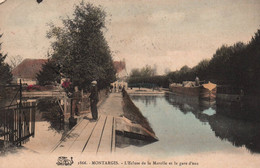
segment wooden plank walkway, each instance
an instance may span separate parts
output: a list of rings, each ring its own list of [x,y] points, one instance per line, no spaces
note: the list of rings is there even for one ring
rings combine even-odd
[[[88,119],[84,119],[79,122],[59,143],[55,146],[51,152],[59,154],[60,153],[97,153],[95,154],[102,153],[110,153],[115,151],[115,120],[113,116],[105,115],[101,114],[97,121],[92,121]]]

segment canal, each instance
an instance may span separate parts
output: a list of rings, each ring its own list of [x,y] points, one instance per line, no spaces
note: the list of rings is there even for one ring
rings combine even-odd
[[[224,154],[231,153],[243,156],[259,155],[260,151],[260,126],[259,122],[247,121],[236,119],[222,115],[220,110],[224,108],[219,106],[214,102],[200,101],[195,98],[190,98],[171,95],[163,96],[148,96],[132,95],[131,98],[134,103],[148,120],[156,135],[159,139],[159,141],[152,143],[147,143],[136,140],[132,140],[127,138],[119,137],[120,142],[117,142],[118,152],[122,152],[138,154],[144,156],[160,158],[171,157],[212,153]]]
[[[148,120],[155,133],[159,140],[152,143],[120,136],[116,136],[116,153],[126,153],[151,157],[160,158],[181,156],[213,153],[224,154],[230,153],[242,156],[260,156],[260,126],[259,122],[249,121],[244,121],[240,119],[236,119],[222,115],[228,110],[238,110],[235,108],[224,107],[223,103],[219,104],[215,102],[204,102],[196,99],[171,95],[165,96],[137,96],[132,95],[131,98],[134,103]],[[0,139],[0,156],[12,154],[17,154],[17,155],[34,153],[43,154],[48,154],[53,148],[66,134],[70,130],[69,125],[65,124],[59,119],[60,109],[55,100],[47,99],[37,99],[37,106],[35,110],[35,120],[34,135],[23,142],[22,147],[12,147],[4,148],[2,136]]]

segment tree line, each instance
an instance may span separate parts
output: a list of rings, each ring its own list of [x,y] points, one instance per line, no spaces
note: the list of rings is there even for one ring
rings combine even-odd
[[[231,46],[223,45],[219,48],[216,51],[211,59],[205,59],[201,61],[195,66],[191,68],[186,65],[178,70],[171,72],[164,76],[159,78],[154,76],[140,76],[138,77],[130,75],[129,79],[129,83],[150,83],[148,82],[157,83],[163,83],[165,84],[160,86],[168,86],[171,82],[178,83],[182,83],[182,81],[193,81],[197,76],[201,80],[210,81],[215,83],[219,85],[226,85],[232,87],[240,88],[244,90],[248,94],[255,94],[260,92],[260,30],[257,31],[250,41],[246,44],[242,42],[238,42]]]
[[[169,82],[167,77],[162,75],[157,75],[157,70],[155,65],[152,69],[152,67],[148,65],[146,65],[146,66],[140,69],[137,68],[133,69],[132,70],[128,79],[128,83],[130,87],[150,87],[148,88],[157,87],[168,87]]]

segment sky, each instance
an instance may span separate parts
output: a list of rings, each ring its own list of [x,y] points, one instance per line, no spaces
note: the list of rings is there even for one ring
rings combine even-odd
[[[231,45],[239,41],[245,42],[249,42],[254,34],[260,27],[260,0],[152,0],[85,0],[96,5],[101,5],[107,13],[107,22],[104,34],[112,52],[113,60],[121,60],[125,59],[128,73],[134,68],[141,68],[147,65],[157,68],[158,74],[164,74],[165,70],[175,71],[185,65],[194,66],[203,59],[210,59],[218,48],[224,44]],[[15,56],[19,55],[25,58],[46,58],[47,52],[50,48],[50,40],[46,38],[46,33],[49,28],[48,23],[52,22],[59,25],[62,17],[71,16],[74,8],[81,0],[44,0],[39,4],[34,0],[7,0],[2,4],[0,0],[0,33],[4,34],[0,40],[2,43],[2,52],[8,53],[8,56]]]

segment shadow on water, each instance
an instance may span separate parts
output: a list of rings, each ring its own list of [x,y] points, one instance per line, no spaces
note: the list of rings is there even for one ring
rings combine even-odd
[[[222,115],[221,115],[216,114],[210,117],[209,117],[208,121],[210,125],[212,130],[215,132],[215,136],[223,140],[227,140],[233,144],[234,146],[239,147],[245,146],[250,152],[255,153],[260,153],[260,125],[259,123],[246,121],[238,120],[226,117]]]
[[[235,101],[229,101],[218,99],[217,104],[217,113],[220,114],[233,118],[250,121],[260,122],[260,105],[259,107],[260,98],[256,97],[244,96],[241,100]]]
[[[259,119],[259,115],[260,109],[256,109],[255,106],[251,107],[247,102],[232,102],[217,100],[217,102],[203,102],[196,98],[191,98],[178,96],[170,94],[166,96],[166,100],[175,107],[185,114],[190,113],[194,114],[197,119],[202,122],[207,122],[210,126],[216,137],[220,138],[222,140],[226,140],[232,143],[233,146],[240,147],[244,146],[252,153],[260,153],[260,122],[252,121],[253,117]],[[210,114],[206,113],[208,111],[214,111]]]
[[[131,95],[131,98],[134,104],[139,108],[142,113],[148,120],[156,135],[159,139],[159,141],[152,143],[147,143],[143,141],[131,139],[120,136],[116,136],[116,146],[118,147],[118,151],[139,153],[153,156],[176,156],[190,154],[195,154],[203,152],[216,152],[221,154],[234,153],[245,155],[244,151],[248,154],[260,154],[260,123],[255,121],[250,120],[246,117],[239,117],[235,118],[231,116],[237,113],[245,113],[236,115],[244,116],[250,113],[249,117],[260,112],[255,106],[248,108],[245,102],[240,106],[243,109],[240,111],[236,108],[228,106],[228,102],[224,105],[217,100],[213,102],[206,101],[202,101],[197,98],[170,94],[163,96],[153,96]],[[229,115],[223,115],[227,113],[228,111]]]
[[[142,147],[149,144],[153,143],[154,142],[141,140],[130,138],[120,135],[117,134],[116,137],[116,147],[119,148],[125,148],[131,145],[139,147]]]

